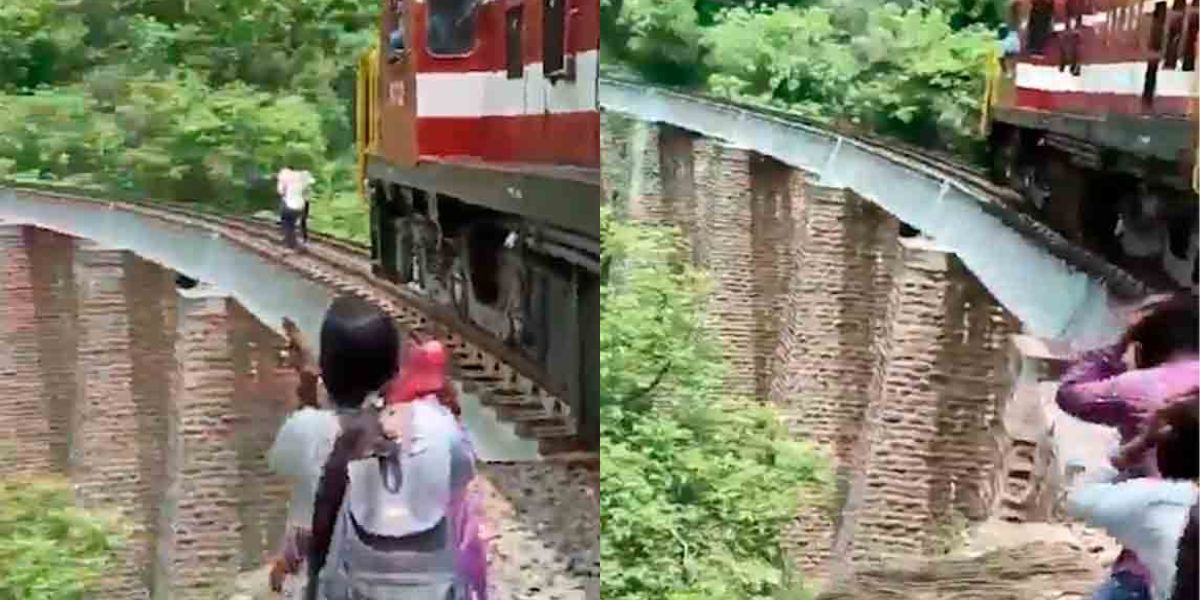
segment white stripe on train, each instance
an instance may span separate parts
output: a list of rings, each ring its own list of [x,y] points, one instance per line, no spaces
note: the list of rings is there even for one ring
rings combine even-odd
[[[523,79],[508,79],[506,70],[460,73],[418,73],[417,78],[417,117],[451,117],[451,118],[573,113],[598,110],[598,50],[589,50],[576,54],[576,75],[573,81],[560,81],[552,85],[544,76],[542,63],[525,64]]]
[[[1080,76],[1072,75],[1069,70],[1060,70],[1058,66],[1046,66],[1018,62],[1016,66],[1016,85],[1020,88],[1063,93],[1108,94],[1140,96],[1143,91],[1147,66],[1145,62],[1130,62],[1103,64],[1085,64],[1080,66]],[[1196,97],[1199,80],[1196,71],[1160,70],[1157,75],[1155,95],[1159,97]]]

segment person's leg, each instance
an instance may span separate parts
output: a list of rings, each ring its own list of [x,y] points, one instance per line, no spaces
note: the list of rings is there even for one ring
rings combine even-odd
[[[282,221],[284,237],[284,242],[286,247],[294,249],[296,246],[296,234],[295,230],[297,218],[297,211],[285,208],[282,215]]]
[[[1110,575],[1101,587],[1092,595],[1092,600],[1150,600],[1149,585],[1140,577],[1130,572],[1119,572]]]
[[[310,203],[306,203],[302,211],[300,219],[300,231],[303,242],[307,244],[309,240],[307,222],[308,224],[309,210]]]

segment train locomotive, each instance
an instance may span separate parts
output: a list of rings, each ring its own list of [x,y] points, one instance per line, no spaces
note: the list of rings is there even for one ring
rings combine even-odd
[[[1197,264],[1197,37],[1199,0],[1015,0],[1012,5],[988,79],[983,121],[991,155],[993,179],[1018,191],[1025,206],[1066,237],[1097,252],[1159,289],[1196,288],[1200,270]]]
[[[598,446],[599,239],[600,178],[598,85],[599,7],[595,0],[382,0],[377,45],[360,59],[355,109],[361,191],[371,204],[371,262],[375,274],[407,287],[527,357],[557,389],[551,391],[568,402],[577,437],[587,448]]]

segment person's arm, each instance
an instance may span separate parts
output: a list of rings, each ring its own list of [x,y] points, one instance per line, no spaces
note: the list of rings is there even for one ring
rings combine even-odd
[[[1133,479],[1115,483],[1108,481],[1098,481],[1080,484],[1067,495],[1067,511],[1077,518],[1107,530],[1115,537],[1120,538],[1122,529],[1153,500],[1155,480],[1145,479]]]
[[[1195,420],[1198,408],[1195,395],[1184,395],[1172,399],[1152,413],[1145,421],[1144,425],[1138,435],[1120,448],[1113,460],[1114,466],[1120,469],[1127,469],[1134,465],[1161,440],[1168,430],[1171,423]]]
[[[1125,373],[1125,366],[1122,360],[1125,344],[1117,344],[1109,347],[1085,353],[1067,369],[1061,380],[1056,396],[1056,404],[1066,413],[1085,421],[1107,425],[1117,425],[1129,415],[1125,399],[1111,395],[1111,384],[1113,378]]]
[[[295,323],[290,318],[284,318],[282,324],[283,331],[288,342],[287,351],[289,365],[299,374],[299,381],[297,391],[300,406],[318,407],[319,370],[312,352]]]

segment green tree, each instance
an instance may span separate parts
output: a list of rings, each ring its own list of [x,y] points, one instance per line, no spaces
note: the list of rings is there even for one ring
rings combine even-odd
[[[786,436],[773,409],[722,395],[722,359],[703,328],[704,276],[684,263],[675,231],[617,222],[605,208],[602,217],[603,277],[601,293],[601,457],[602,581],[605,597],[634,599],[767,598],[788,586],[780,542],[781,529],[794,516],[802,489],[824,490],[827,477],[818,455]]]
[[[94,591],[98,580],[115,564],[117,551],[124,542],[124,532],[117,519],[75,508],[69,482],[54,478],[32,479],[21,477],[0,481],[0,574],[0,597],[13,598],[78,599]]]
[[[273,174],[285,163],[311,169],[318,179],[313,227],[361,240],[366,237],[366,207],[349,199],[354,191],[351,108],[358,54],[374,42],[377,0],[77,0],[69,4],[53,0],[16,0],[0,4],[0,100],[7,110],[0,116],[0,177],[33,178],[169,200],[199,202],[227,210],[246,211],[274,207]]]
[[[840,0],[803,1],[675,0],[664,2],[604,0],[609,15],[620,15],[607,29],[605,43],[617,47],[611,53],[651,81],[697,87],[718,96],[792,112],[801,118],[900,138],[915,143],[972,154],[978,147],[976,128],[987,55],[995,40],[990,27],[999,21],[1000,0],[946,0],[883,2]]]
[[[669,83],[693,83],[699,76],[701,29],[693,0],[622,0],[617,26],[628,36],[623,54],[654,78]]]
[[[77,73],[84,63],[84,38],[86,29],[82,20],[68,11],[60,10],[57,0],[6,0],[0,3],[0,91],[33,88],[69,77]]]

